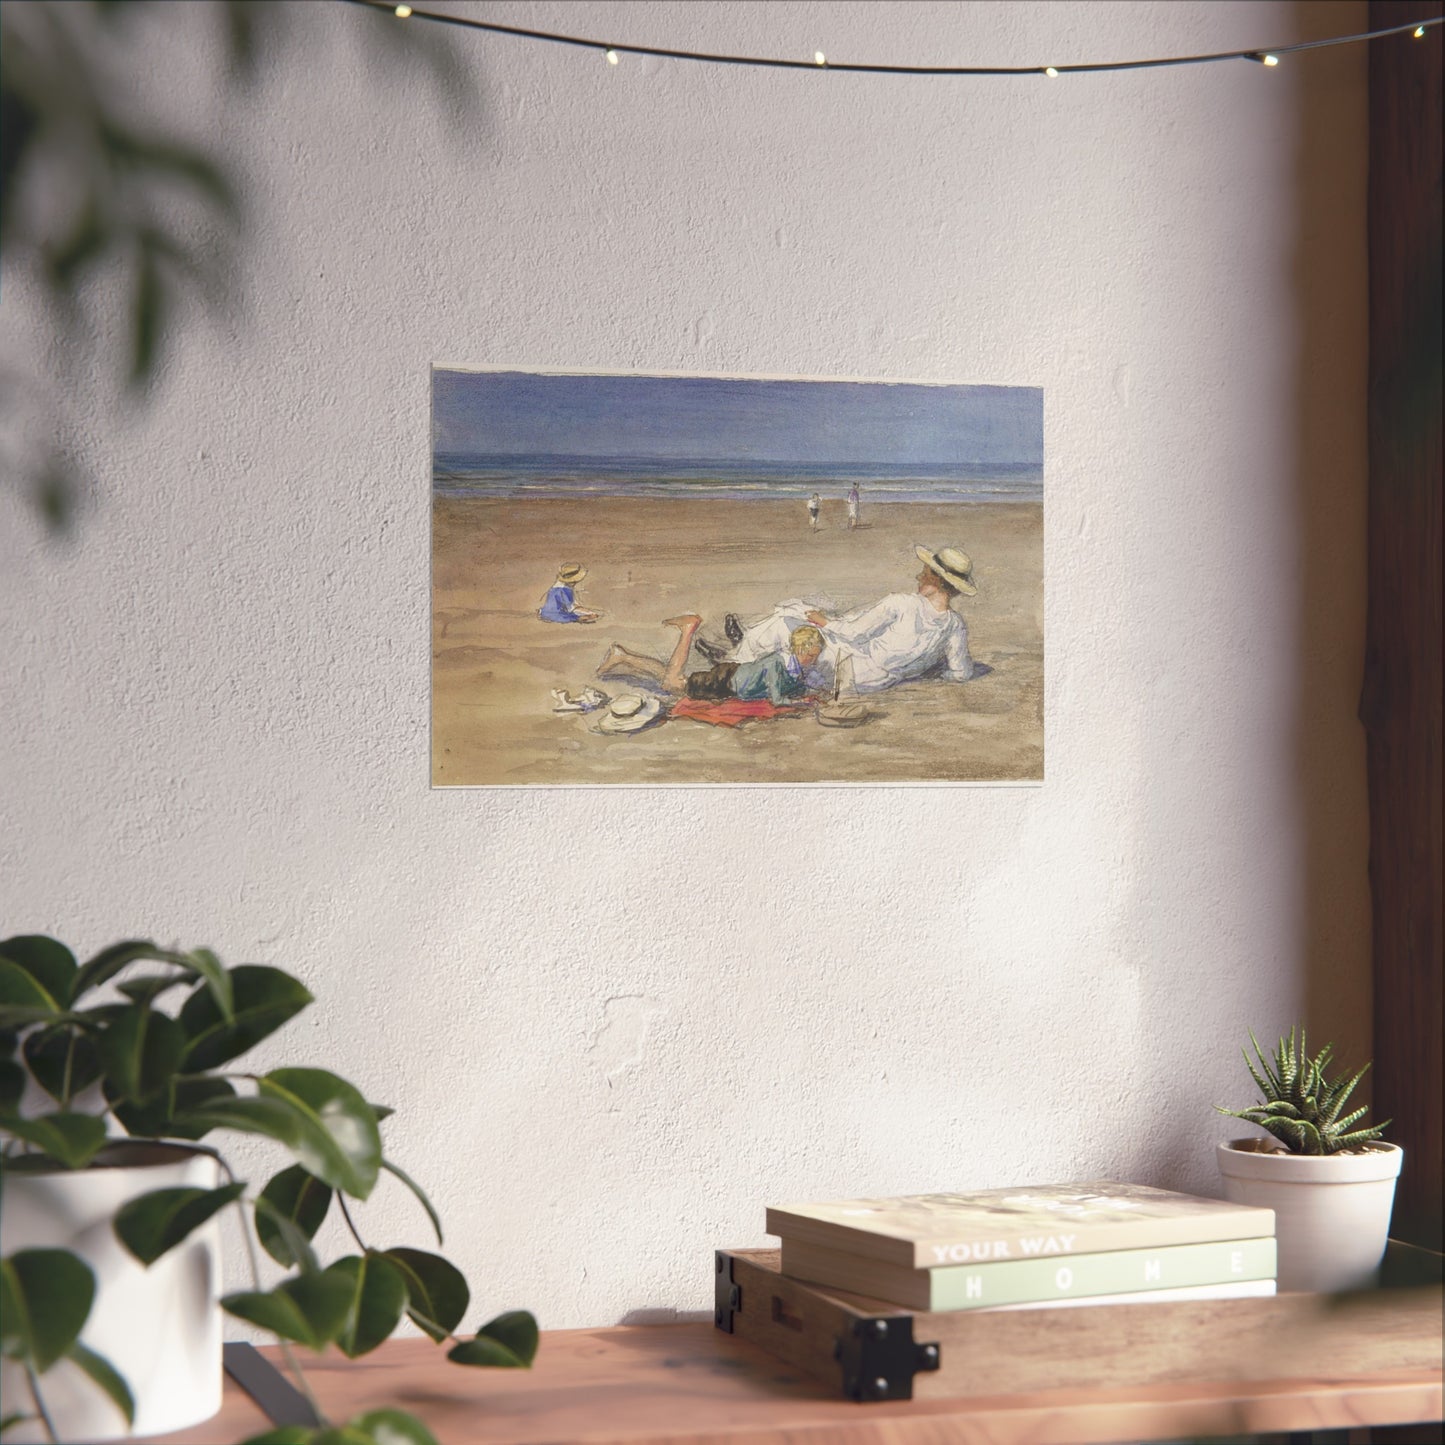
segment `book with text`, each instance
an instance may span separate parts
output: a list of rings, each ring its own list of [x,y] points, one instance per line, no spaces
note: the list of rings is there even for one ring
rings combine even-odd
[[[1274,1211],[1128,1183],[1102,1181],[1058,1186],[1029,1186],[962,1194],[934,1194],[769,1207],[766,1214],[766,1231],[784,1238],[917,1269],[1197,1243],[1274,1235]]]
[[[1272,1235],[1195,1244],[961,1265],[914,1269],[784,1238],[781,1253],[781,1272],[794,1278],[927,1311],[953,1311],[1263,1281],[1273,1281],[1276,1271],[1276,1241]]]

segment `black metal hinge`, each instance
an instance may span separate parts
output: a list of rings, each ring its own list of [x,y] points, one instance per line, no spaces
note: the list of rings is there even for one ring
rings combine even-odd
[[[733,1333],[733,1313],[741,1311],[741,1287],[732,1282],[732,1259],[722,1251],[716,1251],[715,1256],[715,1326],[727,1333]]]
[[[844,1395],[855,1402],[912,1399],[914,1374],[921,1371],[937,1371],[940,1366],[940,1349],[937,1343],[916,1343],[913,1338],[913,1316],[904,1314],[854,1320],[851,1331],[836,1338],[834,1353],[842,1368]]]
[[[223,1368],[255,1402],[274,1426],[288,1426],[317,1427],[322,1423],[308,1400],[263,1356],[248,1342],[230,1342],[222,1344]]]

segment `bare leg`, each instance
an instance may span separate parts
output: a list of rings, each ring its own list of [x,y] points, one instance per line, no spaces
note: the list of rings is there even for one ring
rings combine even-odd
[[[673,626],[679,628],[679,639],[667,664],[662,681],[672,691],[682,695],[686,690],[686,667],[694,636],[702,624],[702,618],[696,614],[684,614],[664,620],[664,625]]]
[[[642,677],[660,683],[664,683],[667,666],[660,660],[630,651],[614,641],[597,670],[597,676],[604,677],[620,672]]]

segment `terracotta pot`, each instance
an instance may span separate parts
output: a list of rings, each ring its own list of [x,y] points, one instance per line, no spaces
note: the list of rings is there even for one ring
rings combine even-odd
[[[1332,1292],[1368,1286],[1384,1254],[1403,1151],[1396,1145],[1374,1140],[1358,1153],[1312,1156],[1277,1152],[1272,1139],[1248,1138],[1218,1144],[1217,1155],[1226,1199],[1275,1211],[1279,1290]]]
[[[219,1225],[215,1217],[147,1269],[119,1243],[110,1222],[129,1199],[156,1189],[190,1186],[212,1189],[220,1184],[215,1158],[182,1145],[120,1141],[105,1147],[88,1168],[72,1171],[56,1166],[34,1171],[6,1166],[0,1219],[0,1252],[7,1255],[25,1248],[67,1248],[85,1260],[96,1276],[96,1296],[80,1341],[106,1357],[127,1382],[136,1405],[133,1434],[146,1436],[181,1429],[207,1420],[219,1410],[222,1395]],[[99,1387],[68,1361],[61,1360],[40,1378],[41,1394],[62,1441],[108,1441],[128,1436],[124,1417]],[[22,1366],[6,1360],[0,1368],[0,1395],[9,1410],[31,1409]],[[42,1425],[35,1420],[6,1432],[6,1444],[45,1440]]]

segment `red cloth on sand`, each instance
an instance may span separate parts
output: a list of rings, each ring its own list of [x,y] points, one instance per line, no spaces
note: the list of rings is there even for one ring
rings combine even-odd
[[[733,698],[722,701],[706,701],[684,697],[673,704],[670,715],[674,718],[687,718],[718,726],[733,727],[751,719],[770,719],[797,713],[801,710],[800,705],[794,704],[779,706],[767,699],[745,700]]]

